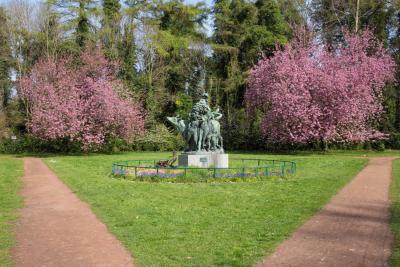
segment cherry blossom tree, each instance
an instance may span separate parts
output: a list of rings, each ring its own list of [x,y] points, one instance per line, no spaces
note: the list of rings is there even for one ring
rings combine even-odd
[[[382,91],[385,83],[394,81],[395,63],[383,46],[373,35],[370,31],[364,31],[361,35],[345,34],[345,44],[333,51],[326,46],[317,44],[304,38],[296,38],[282,50],[277,51],[273,57],[261,59],[255,67],[251,70],[248,89],[245,98],[248,110],[260,109],[264,111],[264,115],[261,125],[261,129],[266,141],[275,143],[346,142],[357,142],[383,138],[384,134],[376,130],[374,126],[383,111],[382,102]]]
[[[123,89],[122,84],[114,77],[118,69],[118,64],[104,58],[100,49],[96,49],[91,52],[82,53],[79,64],[73,64],[72,58],[45,58],[36,63],[29,75],[22,77],[19,83],[18,90],[19,95],[25,106],[28,120],[26,124],[30,134],[40,139],[48,141],[67,138],[72,141],[80,142],[84,150],[96,148],[105,143],[108,138],[117,137],[122,138],[128,141],[144,132],[145,116],[139,104],[126,97],[121,96]]]

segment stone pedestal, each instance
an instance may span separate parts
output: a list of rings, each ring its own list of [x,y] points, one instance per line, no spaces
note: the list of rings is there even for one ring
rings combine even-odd
[[[178,162],[179,166],[186,166],[201,167],[206,168],[211,166],[219,168],[228,168],[229,166],[229,161],[228,154],[219,153],[213,152],[185,152],[180,155],[179,154]]]

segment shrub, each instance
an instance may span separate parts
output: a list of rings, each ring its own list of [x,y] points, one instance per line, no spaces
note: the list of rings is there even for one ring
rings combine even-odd
[[[376,140],[378,141],[374,141],[371,143],[371,147],[373,150],[380,151],[384,151],[385,149],[385,142],[382,140]]]
[[[295,39],[281,51],[277,51],[272,58],[264,58],[252,69],[250,76],[250,84],[246,94],[246,99],[248,110],[262,109],[265,113],[261,126],[265,141],[273,143],[325,143],[346,142],[353,143],[379,139],[385,136],[373,127],[383,112],[382,101],[382,90],[386,82],[394,81],[395,63],[380,41],[376,39],[369,30],[360,35],[345,34],[346,44],[333,52],[328,45],[319,45],[301,38]]]
[[[8,126],[7,121],[6,115],[2,112],[0,110],[0,140],[5,138],[9,137],[10,133],[10,130]]]
[[[390,136],[386,142],[387,146],[393,149],[400,149],[400,133],[392,132],[390,135]]]
[[[133,148],[137,150],[156,151],[167,151],[180,150],[184,149],[185,145],[183,138],[179,135],[171,132],[166,126],[162,124],[157,124],[154,128],[149,130],[141,137],[136,140]]]
[[[21,79],[18,86],[18,92],[27,113],[27,128],[30,134],[35,138],[55,144],[62,143],[66,140],[80,144],[83,150],[97,150],[109,141],[107,139],[119,138],[129,141],[144,133],[144,115],[139,105],[134,101],[122,96],[124,92],[122,85],[115,77],[118,70],[118,64],[104,58],[100,49],[96,49],[91,52],[82,53],[80,57],[80,64],[73,66],[71,58],[45,58],[36,63],[30,74]]]
[[[39,139],[29,135],[23,135],[21,136],[17,136],[17,139],[14,140],[10,138],[0,140],[0,153],[18,154],[25,153],[59,153],[57,152],[66,153],[78,153],[82,152],[82,145],[78,142],[65,139],[67,138],[48,141]]]

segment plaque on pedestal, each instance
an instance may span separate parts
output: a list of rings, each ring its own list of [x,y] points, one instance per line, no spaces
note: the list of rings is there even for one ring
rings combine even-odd
[[[223,168],[228,168],[229,166],[229,161],[228,154],[213,152],[184,152],[179,156],[178,161],[179,166],[190,166],[204,168],[210,167]]]

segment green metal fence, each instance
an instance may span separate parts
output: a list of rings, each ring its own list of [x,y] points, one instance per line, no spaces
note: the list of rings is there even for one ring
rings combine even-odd
[[[230,168],[224,168],[208,167],[204,168],[194,167],[175,166],[169,167],[160,167],[156,165],[159,160],[130,160],[114,162],[112,165],[112,172],[114,175],[129,176],[136,178],[147,177],[170,178],[195,176],[219,179],[218,178],[252,177],[273,176],[285,176],[294,174],[296,171],[296,163],[291,161],[281,160],[251,159],[230,159]]]

